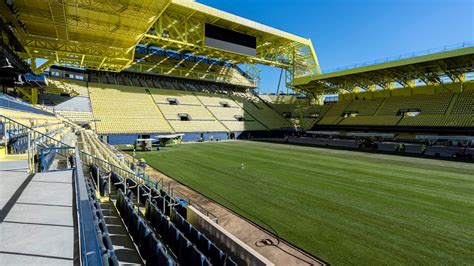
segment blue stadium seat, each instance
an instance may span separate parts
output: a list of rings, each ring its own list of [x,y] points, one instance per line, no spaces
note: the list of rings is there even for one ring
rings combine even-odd
[[[172,201],[170,196],[169,195],[165,195],[167,196],[164,196],[165,206],[165,208],[163,212],[165,215],[169,217],[171,214],[171,208],[169,204],[172,202],[170,201]]]
[[[125,184],[123,182],[123,178],[119,175],[116,173],[112,171],[111,174],[111,181],[114,185],[117,190],[121,190],[124,191],[124,188]]]
[[[239,265],[237,263],[233,261],[231,257],[227,257],[225,261],[225,265],[228,266],[235,266]]]
[[[100,176],[99,179],[99,192],[101,196],[105,196],[109,194],[108,187],[108,181],[102,176]]]
[[[182,230],[186,227],[185,226],[186,221],[183,221],[183,219],[179,214],[175,212],[171,217],[172,222],[174,223],[179,230],[184,231]]]
[[[139,186],[140,195],[139,199],[140,203],[142,203],[144,206],[146,203],[146,202],[149,198],[150,189],[146,186],[143,185]]]
[[[141,217],[138,223],[138,246],[140,250],[140,253],[146,252],[146,246],[148,237],[151,235],[151,231],[146,224],[142,218]]]
[[[197,246],[193,246],[193,247],[191,250],[191,264],[188,265],[202,266],[211,265],[211,264],[207,259],[196,247]]]
[[[195,243],[199,243],[201,237],[201,233],[191,225],[190,226],[190,233],[189,237],[191,242]]]
[[[150,218],[149,220],[152,226],[156,230],[160,233],[161,220],[161,216],[155,207],[151,207],[150,210]]]
[[[119,266],[119,262],[116,255],[114,254],[110,256],[108,262],[109,265],[112,266]]]
[[[163,197],[168,195],[167,194],[164,190],[160,189],[159,191],[161,196]]]
[[[124,216],[122,217],[127,227],[129,227],[132,219],[132,215],[134,211],[133,206],[129,201],[125,200],[124,202],[125,202],[124,212]]]
[[[104,216],[100,208],[97,208],[95,211],[95,212],[97,219],[102,220],[104,219]]]
[[[117,209],[121,215],[123,213],[124,201],[124,196],[123,192],[119,190],[117,194],[117,198],[116,205]]]
[[[99,171],[98,166],[97,166],[94,164],[93,163],[90,167],[90,171],[92,175],[93,180],[97,180],[97,176]]]
[[[169,228],[170,226],[170,222],[163,216],[161,216],[160,219],[159,232],[166,244],[169,244],[170,242],[170,232]]]
[[[96,226],[98,229],[100,233],[104,234],[108,234],[107,226],[106,225],[104,221],[105,220],[97,220],[96,222]]]
[[[138,239],[138,228],[139,216],[137,211],[133,210],[131,214],[128,218],[128,228],[129,232],[135,241],[139,240]]]
[[[175,206],[174,207],[177,212],[178,213],[185,219],[187,219],[187,210],[185,206],[184,208],[184,206],[180,204]]]
[[[179,246],[178,238],[181,233],[175,226],[173,223],[170,223],[169,228],[169,235],[167,239],[166,239],[169,244],[168,245],[170,246],[171,250],[175,251],[178,250]]]
[[[113,246],[112,242],[108,233],[102,236],[103,242],[104,245],[107,250],[113,250]]]
[[[185,265],[190,265],[190,263],[191,263],[189,254],[191,254],[191,250],[193,246],[192,243],[181,234],[179,237],[178,241],[179,245],[177,252],[177,257],[181,258],[181,263]]]
[[[97,238],[100,249],[102,255],[107,253],[107,249],[105,243],[104,244],[104,239],[101,233],[98,230],[97,234]]]
[[[155,235],[156,234],[150,233],[146,238],[144,244],[144,248],[141,254],[145,260],[148,260],[156,251],[157,246],[159,242]]]
[[[152,241],[149,246],[148,249],[149,254],[147,259],[146,260],[146,265],[161,266],[171,266],[176,265],[176,264],[169,254],[166,252],[164,247],[157,241],[156,242]],[[156,240],[156,238],[153,239]]]
[[[159,192],[154,188],[151,190],[151,193],[152,197],[157,197],[161,196]]]
[[[206,236],[201,234],[201,236],[198,242],[197,243],[197,248],[202,252],[205,254],[209,254],[210,252],[210,246],[211,242]]]
[[[127,186],[129,190],[130,191],[135,195],[139,194],[137,193],[138,189],[138,185],[137,182],[136,182],[132,179],[131,178],[127,178],[126,181]]]
[[[226,256],[224,252],[223,252],[213,243],[210,244],[210,250],[209,248],[210,253],[208,254],[204,254],[209,258],[211,263],[214,265],[224,265]]]

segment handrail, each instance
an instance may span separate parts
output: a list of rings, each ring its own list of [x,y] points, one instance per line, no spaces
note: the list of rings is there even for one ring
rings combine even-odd
[[[36,130],[35,129],[25,125],[15,120],[10,118],[3,115],[0,115],[0,118],[3,118],[11,122],[21,126],[35,133],[52,141],[62,145],[68,148],[75,148],[59,140],[53,138],[48,135],[47,135]]]
[[[188,203],[191,206],[197,207],[195,208],[205,215],[210,219],[217,224],[218,224],[218,217],[213,213],[208,210],[196,202],[191,202],[191,198],[190,200],[189,198]]]
[[[148,179],[148,180],[138,175],[115,164],[111,163],[106,160],[99,158],[96,156],[88,153],[84,151],[80,151],[81,155],[89,157],[106,165],[110,168],[110,172],[116,170],[117,173],[123,176],[125,174],[129,176],[132,176],[135,182],[136,180],[137,184],[144,184],[148,185],[151,183],[153,187],[157,187],[157,183],[152,181]],[[102,166],[102,168],[107,168],[103,166]],[[87,158],[85,161],[88,162]]]
[[[77,220],[79,237],[80,241],[79,241],[81,265],[103,265],[99,242],[98,242],[96,229],[93,220],[93,214],[91,208],[82,167],[82,162],[79,154],[79,150],[76,146],[74,156],[74,168],[73,172],[74,174],[75,186],[74,186],[76,197]]]

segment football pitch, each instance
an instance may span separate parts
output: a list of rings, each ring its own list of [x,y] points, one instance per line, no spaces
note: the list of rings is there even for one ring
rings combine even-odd
[[[148,164],[278,235],[291,243],[332,264],[338,265],[345,264],[474,264],[474,168],[472,164],[335,150],[257,142],[240,141],[188,144],[168,147],[158,152],[137,152],[137,157],[144,157]]]

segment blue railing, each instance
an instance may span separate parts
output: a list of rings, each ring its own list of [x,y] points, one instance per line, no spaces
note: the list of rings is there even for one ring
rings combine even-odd
[[[75,188],[76,202],[78,225],[78,230],[80,242],[80,249],[81,265],[103,265],[103,264],[97,230],[93,222],[93,214],[91,209],[83,170],[78,148],[76,147],[73,157],[74,166],[73,171]]]
[[[421,56],[433,54],[443,52],[450,51],[463,48],[472,47],[474,46],[474,40],[469,42],[465,42],[452,45],[446,45],[442,47],[433,48],[407,53],[375,60],[341,67],[331,68],[323,71],[323,73],[328,73],[342,71],[362,67],[379,64],[391,62]]]
[[[45,134],[35,131],[35,128],[28,127],[13,120],[10,120],[10,123],[13,123],[13,127],[5,128],[5,124],[2,122],[0,122],[0,126],[1,132],[5,132],[8,137],[8,153],[15,154],[19,154],[26,153],[28,148],[28,133],[32,131],[31,143],[43,143],[49,141],[58,144],[56,145],[64,144]],[[51,136],[61,131],[59,129],[49,133]],[[0,115],[0,118],[4,117]]]
[[[68,151],[72,150],[74,148],[68,147],[59,147],[52,145],[40,148],[39,155],[39,170],[40,172],[44,172],[49,170],[53,162],[56,157],[56,155],[64,157],[67,157]]]

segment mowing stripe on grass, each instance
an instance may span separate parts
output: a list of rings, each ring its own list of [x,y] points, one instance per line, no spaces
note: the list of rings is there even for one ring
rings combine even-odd
[[[273,230],[284,239],[333,264],[453,264],[474,264],[474,166],[470,164],[343,151],[337,151],[317,148],[254,142],[225,142],[180,145],[157,152],[138,152],[137,156],[145,158],[150,165],[267,229]],[[239,169],[242,162],[246,169]]]

